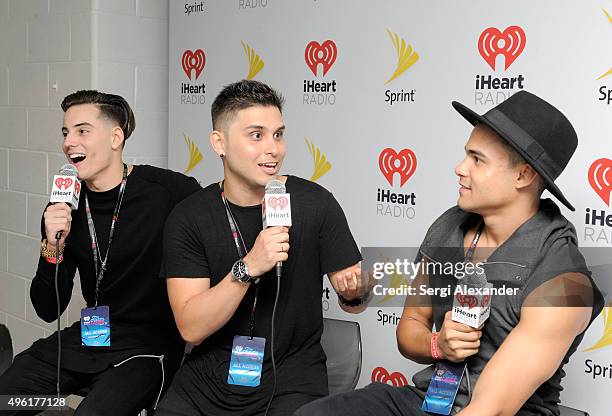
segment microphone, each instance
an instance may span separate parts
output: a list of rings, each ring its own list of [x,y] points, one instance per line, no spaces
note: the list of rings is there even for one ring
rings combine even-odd
[[[492,284],[488,282],[483,269],[481,273],[476,272],[467,274],[462,283],[456,287],[453,300],[452,317],[453,321],[465,324],[474,328],[479,328],[489,317],[490,313]]]
[[[271,180],[266,185],[264,199],[262,203],[262,217],[263,227],[266,228],[273,226],[283,226],[288,227],[292,226],[291,217],[290,195],[286,191],[284,183],[279,180]],[[276,272],[278,278],[282,273],[282,262],[279,261],[276,266]]]
[[[79,202],[81,186],[77,178],[78,174],[78,170],[73,164],[66,164],[61,167],[58,175],[54,175],[50,199],[50,203],[67,203],[73,210],[77,210]],[[58,231],[56,235],[57,240],[61,239],[62,231]]]

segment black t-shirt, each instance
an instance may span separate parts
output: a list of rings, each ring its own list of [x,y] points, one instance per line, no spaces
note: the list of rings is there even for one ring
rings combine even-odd
[[[320,343],[322,331],[322,275],[356,264],[362,259],[343,212],[333,195],[319,185],[290,175],[286,182],[287,192],[291,194],[292,223],[289,233],[290,250],[288,259],[283,265],[279,301],[276,313],[274,349],[277,366],[277,395],[298,392],[319,397],[327,394],[325,356]],[[271,318],[277,283],[274,270],[264,275],[261,280],[255,320],[254,336],[266,338],[262,381],[260,387],[245,387],[226,384],[233,339],[235,335],[248,335],[249,317],[255,291],[252,285],[231,319],[224,326],[194,349],[189,358],[175,378],[174,386],[183,397],[193,403],[205,414],[251,414],[264,408],[271,392],[273,380],[270,355],[271,339]],[[219,283],[230,271],[233,264],[239,257],[231,234],[226,211],[221,198],[219,185],[214,183],[181,202],[168,218],[164,236],[164,264],[162,268],[162,277],[210,278],[211,287]],[[249,251],[262,228],[261,206],[241,207],[231,204],[231,208]]]
[[[201,188],[196,180],[175,172],[150,166],[140,165],[134,167],[128,179],[108,259],[108,267],[100,286],[99,305],[109,305],[111,328],[111,347],[81,347],[80,321],[62,331],[62,367],[80,372],[98,372],[135,354],[166,354],[171,352],[180,359],[182,345],[169,305],[165,284],[158,279],[162,255],[162,233],[166,218],[177,203]],[[70,301],[75,273],[78,268],[83,296],[88,306],[93,306],[96,281],[91,243],[85,211],[84,192],[88,196],[101,254],[106,253],[111,220],[119,192],[119,186],[104,192],[91,192],[84,183],[78,210],[72,212],[71,232],[67,238],[63,261],[60,265],[59,286],[62,312]],[[54,266],[41,257],[36,274],[32,282],[30,295],[36,312],[43,319],[50,322],[57,318],[54,278]],[[55,334],[50,337],[36,341],[26,352],[54,364],[57,358],[57,338]]]

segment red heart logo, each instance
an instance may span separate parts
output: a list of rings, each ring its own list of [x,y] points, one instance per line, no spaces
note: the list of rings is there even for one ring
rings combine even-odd
[[[269,205],[275,210],[280,209],[278,208],[283,209],[287,206],[289,200],[285,197],[270,197],[269,200]]]
[[[588,176],[589,183],[593,189],[606,204],[606,205],[610,206],[610,193],[612,190],[612,160],[605,158],[600,158],[592,163],[589,169]]]
[[[398,372],[394,372],[390,374],[384,367],[376,367],[372,372],[371,378],[371,382],[379,382],[391,385],[397,387],[402,387],[408,385],[408,380],[402,373]]]
[[[187,50],[183,52],[182,59],[182,66],[188,78],[191,79],[192,70],[195,70],[195,79],[198,79],[205,65],[206,61],[205,53],[202,49],[198,49],[194,52]]]
[[[402,149],[398,154],[393,148],[386,148],[379,154],[379,168],[391,186],[393,186],[393,180],[394,174],[399,173],[400,177],[400,187],[404,186],[407,180],[412,176],[416,169],[417,165],[417,158],[413,151],[409,149]]]
[[[495,64],[497,56],[501,54],[505,57],[505,71],[513,63],[524,50],[526,42],[526,35],[524,31],[521,27],[515,25],[505,29],[503,33],[497,28],[491,27],[484,30],[481,34],[478,41],[478,49],[480,54],[492,69],[495,70]]]
[[[56,186],[60,189],[66,189],[72,185],[73,181],[71,178],[66,178],[58,177],[60,178],[56,178],[55,183]]]
[[[471,295],[467,295],[457,294],[456,297],[457,300],[461,306],[465,307],[467,306],[469,310],[478,305],[478,300],[475,296]]]
[[[315,41],[311,41],[306,47],[305,52],[305,62],[316,78],[317,75],[317,68],[320,63],[323,67],[323,76],[325,76],[334,63],[337,57],[337,48],[335,43],[331,40],[325,40],[322,45]]]

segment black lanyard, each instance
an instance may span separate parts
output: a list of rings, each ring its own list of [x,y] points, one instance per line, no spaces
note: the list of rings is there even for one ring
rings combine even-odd
[[[110,249],[114,234],[116,223],[118,219],[120,209],[126,186],[128,169],[126,164],[123,164],[123,176],[119,191],[118,197],[111,222],[111,223],[107,248],[103,261],[99,250],[99,246],[88,199],[86,191],[85,194],[85,208],[91,242],[96,277],[95,296],[95,307],[98,306],[100,284],[107,268],[107,262]],[[98,260],[101,264],[101,268],[98,267]]]
[[[476,232],[469,248],[465,256],[465,262],[469,262],[472,259],[475,249],[480,237],[484,227],[485,226],[483,219],[480,223]]]
[[[221,191],[221,197],[225,207],[230,229],[239,257],[242,259],[246,256],[247,252],[246,245],[243,238],[236,221],[230,208],[224,193],[223,180],[219,184]],[[253,304],[251,310],[249,322],[249,339],[252,339],[255,326],[255,313],[257,304],[259,289],[258,279],[255,282],[255,292]]]

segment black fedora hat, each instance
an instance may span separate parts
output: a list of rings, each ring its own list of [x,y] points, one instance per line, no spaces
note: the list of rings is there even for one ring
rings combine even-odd
[[[538,172],[545,182],[547,190],[568,208],[573,211],[575,210],[554,182],[565,168],[576,149],[578,142],[577,135],[569,120],[556,108],[547,102],[533,94],[526,91],[519,91],[481,116],[457,101],[452,102],[453,107],[467,120],[474,126],[479,123],[487,125],[506,141]]]

